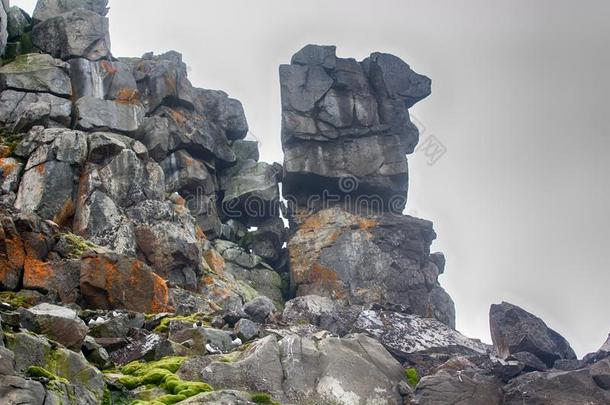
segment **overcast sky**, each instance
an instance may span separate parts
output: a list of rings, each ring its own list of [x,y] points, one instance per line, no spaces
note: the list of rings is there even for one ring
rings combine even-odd
[[[408,213],[434,221],[438,237],[433,248],[445,252],[448,262],[441,282],[456,302],[457,328],[467,335],[489,341],[488,312],[490,304],[507,300],[543,318],[547,324],[565,336],[580,355],[597,350],[610,331],[610,158],[610,2],[604,0],[583,2],[548,0],[489,1],[323,0],[294,1],[110,0],[111,33],[114,56],[138,56],[148,51],[179,50],[190,67],[190,79],[198,87],[222,89],[243,102],[253,135],[261,142],[262,159],[281,162],[278,64],[289,62],[292,54],[308,43],[337,45],[339,56],[362,59],[373,51],[391,52],[407,61],[413,69],[432,78],[434,93],[411,110],[426,128],[423,139],[432,134],[448,149],[445,155],[431,167],[422,153],[411,156]],[[32,12],[35,0],[10,1]]]

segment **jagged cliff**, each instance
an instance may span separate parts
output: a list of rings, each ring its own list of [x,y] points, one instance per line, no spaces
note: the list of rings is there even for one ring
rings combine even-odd
[[[412,153],[420,136],[409,118],[409,108],[431,94],[431,81],[396,56],[376,52],[361,62],[337,57],[335,47],[307,45],[278,70],[282,95],[282,141],[285,164],[260,162],[257,142],[247,140],[248,124],[241,103],[221,91],[193,88],[181,55],[175,51],[136,58],[113,57],[107,19],[108,0],[39,0],[32,16],[3,0],[0,10],[0,280],[0,404],[409,404],[610,404],[610,345],[578,361],[568,342],[536,316],[508,303],[491,306],[490,319],[493,347],[456,332],[454,303],[438,282],[445,269],[445,255],[429,251],[436,234],[430,221],[403,215],[408,189],[408,154]]]

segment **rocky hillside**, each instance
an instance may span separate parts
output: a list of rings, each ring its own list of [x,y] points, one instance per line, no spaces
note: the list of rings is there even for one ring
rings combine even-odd
[[[340,404],[344,405],[385,404],[610,404],[610,339],[597,352],[578,359],[567,341],[537,317],[507,302],[490,307],[491,346],[456,332],[454,303],[438,282],[445,269],[445,255],[429,251],[436,234],[430,221],[402,215],[408,199],[408,156],[418,144],[418,130],[409,120],[409,108],[431,94],[431,81],[396,56],[375,52],[363,61],[338,58],[334,46],[307,45],[279,68],[282,103],[283,164],[260,162],[257,142],[247,140],[248,124],[241,103],[222,91],[193,88],[179,52],[120,59],[112,55],[105,0],[39,0],[32,16],[3,0],[0,6],[0,388],[0,404],[66,405],[71,404]]]

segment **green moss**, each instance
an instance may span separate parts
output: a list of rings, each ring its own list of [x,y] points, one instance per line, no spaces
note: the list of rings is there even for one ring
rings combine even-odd
[[[252,402],[259,404],[280,405],[279,402],[273,400],[271,396],[269,394],[265,393],[253,393],[250,398]]]
[[[81,237],[76,235],[72,233],[66,233],[62,235],[71,247],[70,257],[74,259],[80,258],[89,250],[97,248],[98,246],[89,241],[86,240]]]
[[[411,387],[415,388],[419,382],[420,381],[420,377],[418,371],[414,368],[408,368],[406,369],[405,370],[405,375],[408,383]]]
[[[0,127],[0,145],[8,147],[11,153],[12,153],[17,146],[22,140],[22,135],[19,134],[6,127]]]
[[[37,366],[30,366],[26,371],[26,375],[30,377],[37,378],[45,378],[52,381],[56,381],[62,383],[67,384],[71,383],[66,379],[60,377],[41,367]]]
[[[203,392],[208,392],[214,390],[208,384],[201,382],[184,381],[174,374],[187,358],[185,357],[167,357],[157,361],[148,363],[140,362],[132,362],[121,368],[121,371],[124,375],[118,378],[118,382],[130,390],[143,385],[152,386],[159,386],[169,394],[158,398],[153,401],[135,401],[132,405],[140,404],[140,405],[172,404]]]
[[[0,302],[7,303],[13,308],[22,308],[20,307],[29,308],[35,304],[33,297],[29,297],[25,295],[21,294],[17,292],[4,291],[0,293]]]
[[[193,323],[201,321],[205,321],[206,316],[203,314],[197,313],[187,316],[183,316],[169,317],[163,318],[158,326],[154,330],[154,332],[159,333],[163,333],[168,332],[170,322],[175,321],[181,321],[191,323]]]

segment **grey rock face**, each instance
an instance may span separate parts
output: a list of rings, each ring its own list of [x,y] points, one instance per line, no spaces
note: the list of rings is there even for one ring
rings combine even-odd
[[[0,158],[0,194],[4,195],[16,192],[18,187],[24,165],[16,159],[12,158]]]
[[[298,229],[288,240],[292,289],[298,296],[314,294],[348,302],[352,304],[379,304],[383,307],[401,305],[414,314],[435,318],[453,328],[455,324],[455,312],[452,300],[437,282],[438,270],[429,257],[429,246],[436,236],[431,222],[411,217],[386,213],[382,215],[360,216],[338,208],[320,210],[313,214],[303,214],[297,218]]]
[[[109,0],[41,0],[37,2],[36,7],[33,13],[33,19],[37,22],[44,21],[48,19],[56,17],[67,12],[78,8],[82,8],[93,12],[103,16],[107,14],[108,10],[107,5]]]
[[[276,217],[279,212],[279,190],[277,180],[278,173],[273,166],[263,162],[256,162],[248,160],[222,172],[219,177],[220,190],[225,194],[222,202],[223,213],[226,217],[236,219],[247,225],[255,225],[268,218]]]
[[[590,369],[590,374],[593,379],[600,388],[610,391],[610,358],[607,358],[592,365]]]
[[[418,141],[418,131],[410,121],[408,108],[430,94],[430,79],[412,71],[406,63],[393,55],[374,53],[362,62],[335,57],[335,47],[308,45],[293,56],[291,64],[279,66],[282,97],[282,143],[285,154],[284,167],[285,175],[284,194],[295,199],[297,204],[303,205],[306,198],[326,190],[339,195],[376,195],[381,199],[385,210],[401,211],[405,203],[389,203],[395,197],[406,199],[408,184],[408,172],[406,154],[412,153]],[[350,176],[357,181],[356,187],[348,190],[338,186],[339,179]]]
[[[466,337],[437,320],[424,318],[418,316],[386,311],[365,310],[361,312],[353,326],[353,331],[366,333],[373,337],[385,346],[388,351],[398,358],[406,359],[409,354],[420,352],[431,352],[485,354],[488,349],[486,345],[480,342]]]
[[[420,381],[414,394],[412,404],[421,405],[451,404],[468,405],[499,405],[503,404],[501,386],[500,382],[495,378],[478,373],[474,371],[462,372],[458,375],[453,375],[444,371],[442,371],[434,375],[425,377]]]
[[[62,98],[46,93],[28,93],[9,90],[5,90],[0,95],[0,124],[23,127],[23,116],[28,115],[33,105],[40,105],[40,103],[48,105],[48,115],[42,116],[43,124],[49,127],[69,127],[71,122],[72,104],[68,99]],[[20,121],[22,124],[17,125]]]
[[[261,326],[255,322],[251,321],[247,319],[240,319],[236,324],[234,328],[235,333],[244,343],[251,340],[259,335],[261,331]]]
[[[548,327],[541,319],[514,305],[504,302],[497,305],[492,305],[490,309],[490,326],[493,343],[499,355],[504,358],[518,352],[528,352],[533,354],[545,363],[548,367],[552,367],[556,359],[575,359],[576,355],[566,340],[556,332]]]
[[[358,308],[339,305],[338,303],[327,297],[323,297],[314,295],[308,295],[295,298],[286,303],[281,319],[290,324],[308,323],[329,331],[338,335],[343,336],[350,332],[358,315]]]
[[[94,61],[110,57],[110,44],[108,19],[94,12],[81,8],[77,8],[46,20],[34,26],[32,33],[33,44],[42,51],[56,58],[65,60],[76,57],[82,57]]]
[[[30,23],[31,23],[30,18],[26,12],[17,6],[13,6],[8,9],[7,14],[7,24],[8,36],[9,40],[17,39],[23,35],[29,27]]]
[[[55,95],[69,97],[72,93],[69,71],[69,65],[48,55],[42,54],[29,54],[18,56],[15,61],[0,68],[0,88],[29,92],[42,92],[51,93]]]
[[[258,161],[259,157],[258,142],[254,141],[240,140],[235,140],[231,146],[236,156],[237,160],[251,160]]]
[[[74,206],[78,175],[78,167],[84,163],[87,153],[86,135],[82,132],[63,129],[42,129],[38,127],[29,133],[15,151],[16,155],[24,157],[29,156],[19,188],[15,205],[18,209],[36,213],[45,219],[50,219],[59,224],[64,223],[74,212]]]
[[[77,58],[69,60],[71,71],[72,87],[74,90],[74,99],[77,100],[84,97],[91,97],[110,100],[116,100],[121,103],[128,104],[136,104],[139,100],[139,94],[136,82],[129,65],[121,62],[104,60],[100,61],[92,61],[82,58]]]
[[[245,138],[248,132],[248,124],[241,101],[228,97],[226,93],[216,90],[194,89],[194,102],[196,110],[214,121],[224,133],[225,137],[230,140],[239,140]]]
[[[35,333],[42,334],[70,348],[80,350],[80,347],[88,331],[88,329],[84,322],[77,316],[76,312],[68,308],[49,304],[40,304],[29,309],[22,308],[20,312],[23,327]]]
[[[504,387],[504,405],[514,405],[528,403],[544,405],[564,405],[579,404],[602,405],[610,402],[610,392],[604,390],[597,385],[587,369],[573,371],[547,372],[534,372],[525,374],[514,379]]]
[[[256,231],[252,232],[249,236],[249,242],[248,244],[253,253],[261,257],[273,265],[277,264],[280,260],[282,252],[282,248],[287,239],[287,230],[282,219],[278,217],[274,217],[260,223]]]
[[[8,31],[7,27],[8,23],[7,11],[3,4],[0,4],[0,55],[4,55],[4,54],[8,39]]]
[[[140,59],[131,61],[135,78],[142,96],[144,105],[151,114],[161,105],[179,105],[191,109],[193,108],[193,88],[187,77],[187,72],[186,65],[182,60],[182,55],[174,51],[160,55],[146,54]]]
[[[29,380],[16,376],[2,375],[4,376],[0,376],[0,402],[8,404],[20,404],[43,405],[45,398],[45,390],[43,386],[40,382]]]
[[[383,348],[379,343],[363,335],[355,335],[344,338],[327,337],[315,342],[314,338],[288,335],[278,343],[276,337],[272,335],[253,343],[236,362],[231,364],[215,362],[201,370],[201,378],[216,387],[230,387],[251,391],[262,391],[271,393],[274,398],[287,402],[349,405],[363,403],[401,404],[402,400],[397,387],[404,377],[402,367]]]
[[[133,133],[138,130],[144,118],[144,110],[140,104],[130,104],[90,97],[85,97],[78,100],[75,105],[77,120],[76,124],[79,129],[90,131],[108,130],[123,133]]]

